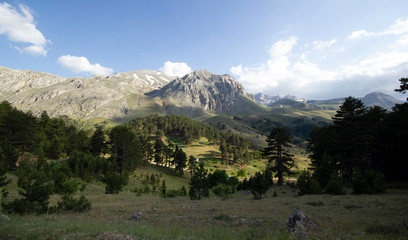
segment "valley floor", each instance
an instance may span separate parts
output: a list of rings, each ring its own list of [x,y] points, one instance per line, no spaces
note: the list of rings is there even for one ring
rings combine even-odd
[[[246,191],[240,191],[232,198],[224,201],[213,196],[199,201],[191,201],[188,197],[162,198],[156,195],[148,195],[136,196],[134,192],[124,191],[117,195],[104,195],[104,185],[90,184],[85,193],[86,197],[92,202],[92,210],[83,213],[63,212],[37,216],[33,215],[24,216],[8,215],[9,220],[0,219],[0,239],[291,239],[286,229],[286,221],[296,208],[312,219],[314,224],[307,229],[304,238],[311,239],[408,239],[408,230],[406,225],[408,221],[408,189],[390,189],[387,194],[379,195],[348,195],[338,196],[320,195],[298,196],[295,190],[285,187],[274,186],[262,200],[252,200],[252,194]],[[132,214],[141,211],[140,219],[131,220]],[[59,199],[52,199],[53,205]],[[274,190],[278,196],[273,197]]]

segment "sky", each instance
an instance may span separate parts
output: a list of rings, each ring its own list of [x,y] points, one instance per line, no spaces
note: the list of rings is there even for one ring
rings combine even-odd
[[[80,1],[76,0],[64,1],[0,1],[0,66],[18,69],[45,72],[66,77],[104,75],[146,69],[159,70],[171,76],[181,76],[195,70],[205,69],[216,74],[229,74],[235,77],[250,94],[261,92],[271,95],[293,95],[309,99],[326,99],[350,96],[360,97],[375,91],[380,91],[404,100],[407,96],[392,91],[399,86],[399,79],[408,75],[408,1],[344,0],[221,0],[148,0],[114,1],[94,0]]]

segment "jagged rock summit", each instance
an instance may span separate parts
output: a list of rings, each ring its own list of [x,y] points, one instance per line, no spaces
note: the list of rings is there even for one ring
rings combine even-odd
[[[254,97],[250,94],[246,93],[242,85],[231,76],[226,74],[224,75],[217,75],[205,70],[197,70],[182,77],[174,80],[162,88],[145,94],[153,98],[170,99],[179,107],[194,107],[201,108],[207,111],[214,112],[226,112],[235,111],[236,108],[248,101],[255,103]]]

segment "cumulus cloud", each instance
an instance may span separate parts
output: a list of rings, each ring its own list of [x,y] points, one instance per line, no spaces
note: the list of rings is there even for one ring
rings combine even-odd
[[[46,46],[50,41],[46,39],[42,33],[38,30],[35,24],[30,8],[22,4],[19,5],[19,11],[14,7],[7,3],[0,3],[0,35],[5,34],[10,41],[30,44],[31,45],[23,48],[15,46],[16,49],[22,53],[27,53],[33,55],[37,55],[46,56],[47,53]]]
[[[161,68],[158,69],[167,75],[172,76],[181,77],[193,71],[192,70],[185,62],[176,62],[166,61]]]
[[[308,59],[310,50],[322,47],[318,52],[320,58],[323,52],[330,56],[338,52],[334,49],[327,54],[325,51],[330,51],[325,48],[339,41],[333,39],[327,42],[321,41],[316,41],[311,45],[306,43],[300,47],[296,47],[300,39],[293,37],[278,41],[269,49],[269,59],[264,63],[257,66],[246,67],[241,64],[236,66],[231,67],[230,71],[235,75],[248,91],[254,93],[261,92],[269,94],[294,94],[301,97],[312,98],[320,98],[341,97],[350,95],[361,96],[372,91],[383,91],[392,93],[399,75],[408,71],[408,51],[403,48],[390,50],[385,47],[376,53],[350,60],[334,66],[324,65],[316,60],[312,61]],[[400,38],[401,44],[406,42],[408,37]],[[325,57],[324,64],[328,61]],[[361,31],[360,35],[366,34]],[[347,54],[342,51],[342,55]]]
[[[90,63],[86,57],[80,57],[68,55],[63,55],[58,58],[57,62],[63,66],[64,68],[69,70],[75,73],[89,73],[95,75],[108,75],[113,73],[113,69],[111,68],[104,67],[97,63],[93,64]]]

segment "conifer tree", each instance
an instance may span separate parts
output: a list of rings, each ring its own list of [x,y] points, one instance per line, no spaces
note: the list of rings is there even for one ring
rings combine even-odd
[[[209,194],[209,188],[207,176],[207,169],[205,169],[204,165],[205,164],[201,162],[197,168],[195,169],[190,181],[190,188],[189,195],[191,200],[199,200],[203,198],[201,197],[207,197]]]
[[[289,153],[290,139],[286,133],[285,130],[279,127],[275,127],[271,132],[269,136],[266,141],[268,145],[263,151],[263,154],[268,160],[269,165],[272,171],[276,172],[275,178],[276,176],[278,179],[278,185],[281,186],[283,185],[283,180],[284,174],[288,174],[292,171],[290,170],[294,165],[293,155]]]

